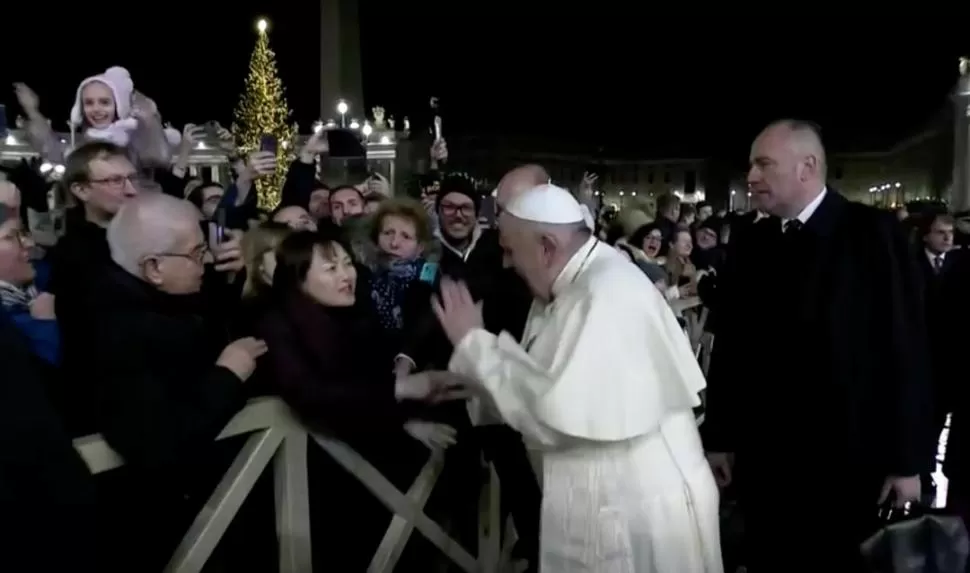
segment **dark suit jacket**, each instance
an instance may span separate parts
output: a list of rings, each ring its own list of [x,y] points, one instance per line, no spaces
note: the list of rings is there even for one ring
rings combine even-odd
[[[916,271],[903,232],[891,214],[849,201],[831,189],[802,229],[792,236],[783,235],[778,218],[757,223],[731,243],[725,267],[718,280],[721,298],[719,330],[711,363],[704,437],[707,450],[736,452],[738,469],[755,523],[769,505],[776,532],[791,536],[801,513],[792,509],[797,506],[822,507],[845,516],[847,539],[859,535],[858,526],[873,511],[884,477],[918,475],[925,461],[925,438],[930,432],[930,400],[924,319]]]

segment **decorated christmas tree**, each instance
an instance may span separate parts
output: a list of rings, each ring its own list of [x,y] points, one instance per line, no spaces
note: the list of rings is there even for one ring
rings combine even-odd
[[[232,130],[238,149],[246,154],[259,150],[261,138],[265,135],[272,135],[277,143],[277,168],[274,176],[260,178],[257,182],[259,207],[271,210],[279,203],[282,185],[288,165],[293,157],[292,145],[294,130],[289,121],[291,113],[285,99],[284,89],[277,72],[274,52],[270,49],[266,20],[260,20],[257,25],[258,35],[255,47],[252,53],[244,91],[236,108]]]

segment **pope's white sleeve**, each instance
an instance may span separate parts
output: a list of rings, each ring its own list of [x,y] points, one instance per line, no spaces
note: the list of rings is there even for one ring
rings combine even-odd
[[[542,423],[535,415],[535,402],[552,386],[553,382],[514,339],[506,333],[496,336],[482,329],[476,329],[465,336],[456,347],[449,365],[450,371],[478,380],[489,394],[492,402],[506,423],[530,439],[551,448],[560,442],[562,435]]]

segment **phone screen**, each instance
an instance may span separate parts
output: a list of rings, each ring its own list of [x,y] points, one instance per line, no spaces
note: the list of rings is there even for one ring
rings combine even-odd
[[[211,246],[222,244],[226,239],[226,211],[225,207],[219,207],[216,211],[214,219],[209,225],[209,236],[208,241]]]
[[[276,153],[277,149],[277,142],[276,138],[272,135],[268,134],[261,135],[260,144],[260,151]]]

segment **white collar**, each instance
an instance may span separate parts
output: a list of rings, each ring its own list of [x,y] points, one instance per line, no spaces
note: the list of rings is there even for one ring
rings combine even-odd
[[[929,249],[924,249],[927,256],[932,263],[938,257],[941,261],[946,259],[947,252],[935,253],[931,252]]]
[[[803,224],[805,224],[818,208],[827,193],[827,188],[824,186],[820,193],[795,217]],[[792,219],[782,219],[782,227],[787,223]]]

